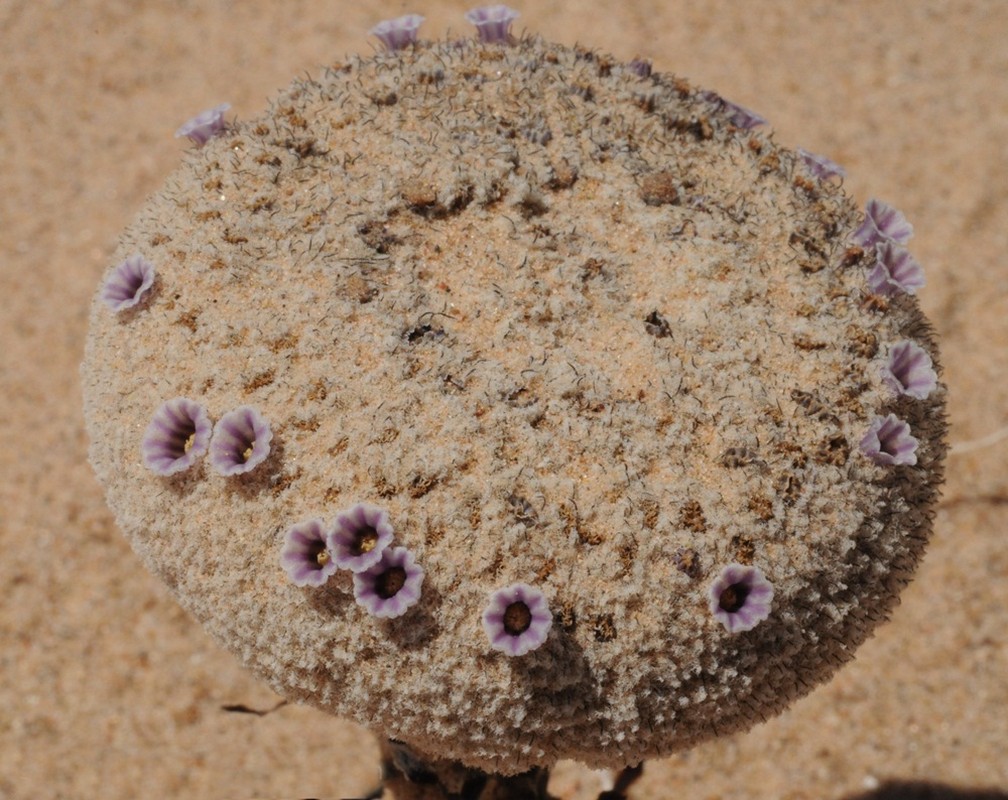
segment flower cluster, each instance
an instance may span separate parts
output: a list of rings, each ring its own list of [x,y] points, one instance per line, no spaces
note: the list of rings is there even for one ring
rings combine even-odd
[[[302,522],[288,528],[280,555],[280,563],[294,586],[317,587],[324,585],[337,570],[344,569],[352,574],[354,600],[372,616],[389,619],[400,617],[419,601],[424,574],[410,548],[392,545],[394,532],[386,510],[370,504],[359,503],[337,515],[335,522],[329,528],[320,518]],[[492,592],[482,615],[482,625],[492,648],[512,657],[521,656],[541,646],[547,638],[552,625],[552,616],[543,592],[527,584],[517,583]]]
[[[213,427],[205,407],[190,398],[178,397],[165,402],[155,411],[141,441],[141,457],[146,467],[160,476],[169,476],[188,470],[209,451],[210,464],[219,475],[228,476],[248,473],[264,461],[269,453],[272,436],[270,425],[257,409],[245,405],[224,415]]]
[[[141,440],[140,453],[144,466],[160,476],[170,476],[190,469],[208,452],[212,468],[221,475],[228,476],[248,473],[264,461],[269,453],[272,436],[270,425],[254,407],[242,406],[226,414],[213,427],[204,406],[189,398],[177,397],[165,402],[154,412]],[[117,266],[106,279],[101,290],[101,298],[112,312],[120,312],[137,306],[153,286],[155,279],[155,267],[139,254],[134,254]]]
[[[391,547],[394,532],[385,510],[366,503],[359,503],[351,508],[338,514],[333,525],[327,528],[320,519],[299,523],[288,529],[279,561],[291,580],[296,586],[321,586],[339,569],[349,570],[353,576],[353,591],[356,601],[372,615],[382,618],[393,618],[401,616],[420,599],[424,571],[416,562],[414,554],[406,547]]]
[[[874,248],[875,263],[866,276],[870,293],[886,298],[892,298],[902,294],[912,294],[925,285],[923,269],[905,246],[913,234],[913,227],[899,210],[877,199],[871,199],[866,206],[864,220],[852,236],[852,242],[864,248]],[[891,345],[881,370],[882,381],[897,395],[923,401],[937,387],[937,377],[930,355],[916,343],[905,340]],[[859,444],[861,453],[880,466],[916,465],[919,442],[911,433],[909,424],[892,413],[874,417]]]
[[[873,293],[886,297],[893,297],[900,293],[913,294],[924,285],[923,269],[904,246],[913,235],[913,228],[900,211],[880,200],[871,199],[866,206],[864,219],[851,238],[852,242],[866,249],[874,249],[876,262],[868,275],[869,288]]]

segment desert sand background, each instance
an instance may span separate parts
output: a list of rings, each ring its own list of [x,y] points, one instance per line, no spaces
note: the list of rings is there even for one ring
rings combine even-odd
[[[464,3],[447,0],[357,3],[315,0],[207,2],[0,0],[0,685],[0,798],[335,798],[361,796],[378,778],[377,744],[363,728],[290,705],[263,716],[225,712],[228,703],[269,710],[279,699],[216,646],[139,564],[116,529],[86,460],[78,371],[89,305],[120,230],[172,170],[186,145],[171,137],[178,124],[199,110],[228,100],[239,118],[251,117],[293,76],[377,46],[367,29],[380,20],[413,11],[428,17],[420,35],[469,34]],[[517,27],[567,44],[584,43],[627,60],[638,55],[765,115],[782,143],[827,155],[848,168],[847,188],[860,203],[877,196],[904,210],[917,232],[911,247],[928,271],[921,302],[939,331],[950,398],[952,454],[932,547],[894,616],[839,675],[781,716],[751,731],[647,766],[633,798],[849,799],[1008,798],[1008,436],[1008,356],[1008,2],[725,0],[547,0],[516,4],[522,15]],[[566,797],[592,797],[600,778],[587,767],[566,763],[555,773],[554,790]]]

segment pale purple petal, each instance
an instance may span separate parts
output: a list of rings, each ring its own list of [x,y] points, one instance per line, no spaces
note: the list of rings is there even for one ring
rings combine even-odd
[[[269,453],[272,434],[269,424],[256,409],[250,406],[242,406],[224,415],[216,424],[210,446],[210,462],[215,471],[224,476],[231,476],[247,473],[263,462]]]
[[[384,509],[365,503],[359,503],[348,510],[337,515],[336,523],[329,535],[329,548],[338,567],[356,572],[363,572],[378,563],[384,550],[390,545],[393,537],[393,529],[389,521],[388,513]]]
[[[369,33],[379,38],[389,51],[397,51],[415,43],[418,28],[424,22],[425,18],[416,14],[411,14],[380,22],[371,29]]]
[[[322,586],[338,568],[327,548],[327,536],[328,532],[320,518],[295,524],[287,531],[284,545],[281,551],[281,564],[293,583],[298,586]]]
[[[839,165],[827,157],[815,154],[801,148],[797,148],[797,152],[808,169],[813,175],[819,179],[824,181],[836,176],[841,178],[846,175],[845,170]]]
[[[153,284],[155,279],[155,268],[139,254],[133,254],[114,269],[105,281],[101,294],[102,299],[112,311],[117,312],[136,306]]]
[[[865,217],[862,223],[852,236],[852,242],[865,248],[870,247],[880,242],[894,242],[898,244],[906,244],[913,235],[913,228],[900,211],[882,201],[871,199],[866,206]]]
[[[175,133],[175,138],[187,137],[196,145],[201,146],[215,136],[225,131],[227,126],[223,116],[231,107],[229,103],[223,103],[200,113],[183,124]]]
[[[382,618],[396,618],[403,614],[420,599],[424,570],[416,564],[414,554],[406,547],[388,547],[381,550],[379,562],[362,572],[355,572],[353,578],[355,600],[372,615]]]
[[[510,31],[511,23],[519,16],[518,12],[504,5],[494,5],[474,8],[465,14],[465,20],[476,26],[479,40],[485,43],[506,43],[510,41]]]
[[[144,434],[141,445],[141,454],[145,466],[159,475],[168,476],[187,470],[207,452],[212,432],[212,425],[204,407],[195,401],[182,397],[178,397],[165,402],[155,412]]]
[[[552,626],[552,616],[543,592],[527,584],[519,583],[495,591],[491,595],[482,616],[483,627],[492,647],[512,657],[521,656],[541,646],[546,639]]]
[[[890,412],[886,417],[877,416],[873,421],[860,443],[861,452],[878,465],[915,465],[917,461],[916,451],[918,447],[918,440],[910,434],[910,426]]]
[[[883,380],[891,389],[899,394],[918,399],[925,399],[937,386],[937,375],[933,367],[932,360],[925,350],[912,341],[901,341],[890,348],[886,363],[883,368]]]
[[[727,565],[711,585],[708,592],[709,608],[714,617],[732,634],[748,631],[767,618],[771,612],[774,593],[773,586],[765,577],[759,568],[737,564]]]
[[[867,276],[869,288],[873,293],[891,298],[901,292],[912,294],[925,285],[924,273],[922,268],[907,249],[891,241],[883,241],[876,244],[876,263]]]

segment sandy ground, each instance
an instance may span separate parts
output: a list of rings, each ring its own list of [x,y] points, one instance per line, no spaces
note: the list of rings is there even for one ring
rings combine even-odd
[[[238,116],[251,116],[294,75],[375,45],[365,32],[380,19],[415,10],[428,16],[423,35],[466,32],[465,4],[435,0],[412,7],[390,2],[169,2],[0,0],[0,477],[0,798],[237,798],[354,797],[378,779],[377,745],[362,728],[290,705],[264,716],[224,712],[227,703],[269,710],[278,700],[211,642],[137,562],[114,525],[86,460],[78,374],[89,304],[119,231],[173,168],[183,147],[170,134],[193,112],[228,99]],[[904,210],[917,229],[912,248],[929,274],[921,301],[941,334],[954,447],[932,548],[894,617],[838,676],[780,717],[750,732],[648,766],[635,798],[1008,798],[1008,437],[997,437],[1008,416],[1008,2],[875,0],[871,2],[554,0],[522,7],[521,26],[565,43],[585,42],[623,58],[643,56],[766,115],[781,142],[828,155],[848,168],[847,187],[862,202],[877,195]],[[597,774],[567,763],[556,772],[554,788],[570,798],[599,791]]]

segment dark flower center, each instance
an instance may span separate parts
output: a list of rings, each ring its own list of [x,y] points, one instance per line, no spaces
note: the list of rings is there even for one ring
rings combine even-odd
[[[406,572],[404,568],[397,566],[393,566],[382,573],[375,579],[375,591],[381,599],[388,599],[396,595],[403,587],[406,581]]]
[[[532,615],[527,605],[521,601],[515,601],[507,606],[503,616],[503,622],[505,631],[512,636],[517,636],[523,633],[530,627],[532,620]]]
[[[324,541],[315,541],[309,546],[308,553],[309,561],[315,563],[319,567],[324,567],[330,560],[330,555],[327,549]]]
[[[729,585],[721,594],[719,600],[719,607],[723,610],[729,613],[734,613],[738,611],[743,607],[750,592],[751,587],[741,583]]]
[[[196,424],[191,420],[187,420],[174,430],[170,446],[173,452],[176,457],[181,457],[188,453],[194,443],[196,434]]]
[[[353,551],[354,555],[360,555],[371,552],[376,546],[378,542],[378,534],[374,527],[366,526],[355,532],[355,537],[351,546]]]

